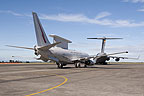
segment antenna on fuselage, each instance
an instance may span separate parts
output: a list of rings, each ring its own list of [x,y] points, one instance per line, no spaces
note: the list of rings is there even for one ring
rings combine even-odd
[[[102,38],[86,38],[89,39],[95,39],[102,40],[102,44],[101,53],[104,53],[104,51],[106,40],[110,40],[119,39],[124,39],[122,38],[108,38],[104,37]]]

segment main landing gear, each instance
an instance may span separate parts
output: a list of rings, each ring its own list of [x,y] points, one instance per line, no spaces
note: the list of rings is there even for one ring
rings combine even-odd
[[[78,62],[76,63],[75,64],[75,68],[81,68],[82,64],[83,63]],[[88,65],[84,64],[84,68],[88,67],[86,66]]]
[[[81,68],[81,67],[83,64],[85,69],[88,65],[86,64],[80,63],[82,62],[78,62],[74,64],[75,66],[75,68]],[[55,63],[57,64],[57,68],[62,69],[64,65],[65,67],[65,64],[61,63]]]
[[[81,63],[80,62],[76,62],[78,63],[75,63],[75,68],[80,68],[81,67]]]

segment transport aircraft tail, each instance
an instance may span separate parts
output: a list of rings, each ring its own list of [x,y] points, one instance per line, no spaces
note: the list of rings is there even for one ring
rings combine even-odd
[[[101,53],[104,53],[106,40],[112,40],[119,39],[123,39],[121,38],[108,38],[105,37],[101,38],[86,38],[89,39],[95,39],[102,40],[102,44]]]

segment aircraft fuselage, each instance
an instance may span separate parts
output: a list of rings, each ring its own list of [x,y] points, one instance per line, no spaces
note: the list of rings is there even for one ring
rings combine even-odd
[[[74,50],[70,50],[64,49],[58,47],[54,47],[52,48],[47,51],[40,51],[39,54],[43,57],[49,60],[49,59],[52,60],[50,59],[55,59],[56,62],[58,59],[58,62],[67,63],[72,63],[72,61],[77,60],[83,58],[89,57],[89,55],[85,53],[79,52]]]

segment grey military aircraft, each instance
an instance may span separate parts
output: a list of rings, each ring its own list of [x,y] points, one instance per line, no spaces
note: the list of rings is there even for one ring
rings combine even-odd
[[[95,64],[101,64],[105,65],[108,63],[105,61],[109,61],[111,57],[112,58],[116,60],[114,61],[118,61],[117,62],[121,59],[129,59],[126,57],[121,57],[111,56],[114,55],[119,54],[128,53],[128,51],[123,52],[119,52],[110,54],[107,54],[103,51],[105,50],[105,46],[106,40],[110,40],[123,39],[121,38],[108,38],[104,37],[102,38],[86,38],[89,39],[95,39],[102,40],[102,45],[101,52],[96,55],[93,59],[95,60]]]

